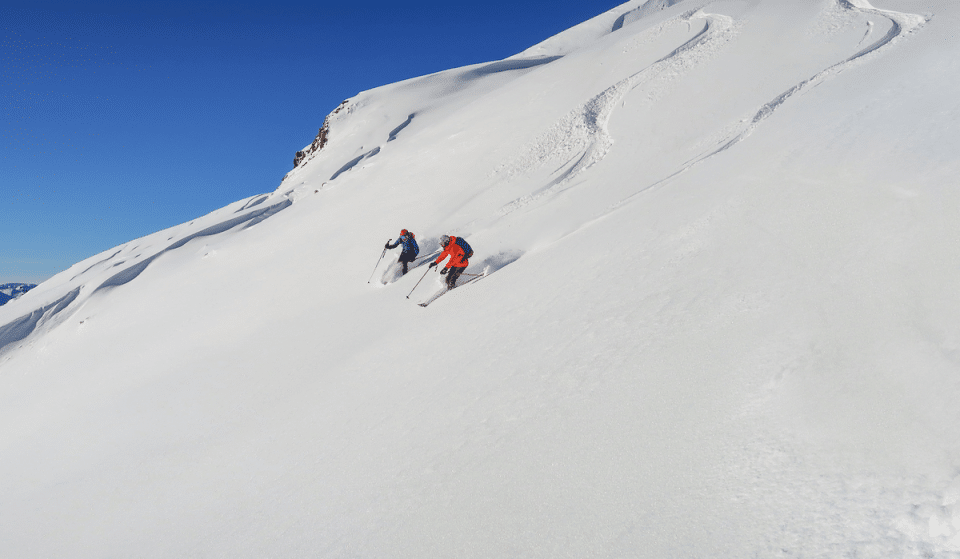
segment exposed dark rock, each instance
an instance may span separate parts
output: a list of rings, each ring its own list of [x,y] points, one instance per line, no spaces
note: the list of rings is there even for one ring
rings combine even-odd
[[[304,160],[320,151],[327,144],[329,137],[329,126],[330,118],[344,109],[349,100],[345,100],[331,113],[325,119],[316,137],[310,145],[304,149],[296,152],[294,160],[294,168],[298,167]]]

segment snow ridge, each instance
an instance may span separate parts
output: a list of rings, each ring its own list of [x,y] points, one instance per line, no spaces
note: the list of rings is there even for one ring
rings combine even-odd
[[[150,240],[158,242],[164,231],[145,238],[145,242],[122,247],[106,257],[94,262],[46,295],[46,302],[34,302],[34,309],[0,326],[0,353],[12,343],[23,340],[42,327],[54,327],[53,317],[61,320],[72,315],[87,298],[97,292],[131,282],[147,269],[155,260],[166,253],[177,249],[198,238],[218,235],[237,228],[247,229],[289,207],[293,202],[288,198],[265,207],[255,208],[268,199],[270,195],[261,195],[233,204],[242,206],[231,213],[242,215],[218,221],[204,227],[200,224],[208,223],[206,219],[196,220],[187,225],[187,232],[174,241],[175,235],[165,240],[173,242],[159,249]],[[213,212],[210,218],[225,213],[225,209]],[[49,302],[51,295],[55,300]],[[22,301],[25,306],[29,301]]]
[[[22,340],[29,336],[42,323],[48,322],[56,317],[61,318],[60,313],[76,300],[81,288],[77,287],[59,299],[34,311],[12,322],[0,327],[0,351],[9,345]]]
[[[619,16],[612,27],[612,31],[616,31],[632,23],[659,11],[672,7],[683,0],[649,0],[640,7],[627,12]]]

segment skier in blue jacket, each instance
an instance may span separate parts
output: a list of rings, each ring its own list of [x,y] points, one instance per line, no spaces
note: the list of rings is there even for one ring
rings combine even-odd
[[[385,246],[386,249],[392,249],[402,245],[402,251],[398,262],[402,263],[402,271],[405,275],[408,271],[408,263],[414,261],[419,252],[419,248],[413,233],[402,228],[400,236],[395,243],[392,244],[388,241]]]

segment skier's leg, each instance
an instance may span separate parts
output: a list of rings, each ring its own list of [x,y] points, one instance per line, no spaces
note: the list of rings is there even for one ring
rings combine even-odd
[[[403,275],[407,274],[409,269],[408,264],[413,260],[408,253],[401,253],[398,262],[402,267],[402,273]]]
[[[447,281],[449,289],[455,288],[457,280],[462,273],[465,269],[465,267],[454,267],[449,270],[447,277]]]

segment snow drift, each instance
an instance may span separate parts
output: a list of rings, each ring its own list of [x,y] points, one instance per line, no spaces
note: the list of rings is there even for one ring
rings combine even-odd
[[[960,557],[960,248],[959,6],[937,1],[634,0],[507,59],[424,76],[360,93],[339,107],[276,190],[89,258],[0,309],[0,556],[391,557]],[[383,243],[405,227],[415,232],[426,257],[442,233],[464,236],[477,252],[467,272],[493,272],[423,308],[414,304],[439,289],[439,277],[422,265],[401,278],[389,257],[371,269]]]

